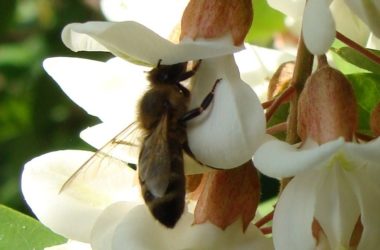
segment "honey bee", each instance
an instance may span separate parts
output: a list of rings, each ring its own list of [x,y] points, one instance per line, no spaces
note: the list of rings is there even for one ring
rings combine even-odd
[[[160,223],[169,228],[173,228],[183,213],[185,204],[186,182],[184,168],[183,151],[195,159],[187,145],[186,122],[200,115],[212,102],[216,86],[220,79],[216,80],[212,89],[197,108],[188,110],[190,99],[190,91],[180,83],[194,75],[202,62],[198,61],[189,71],[187,68],[188,62],[179,63],[171,65],[162,65],[160,59],[157,66],[148,72],[147,78],[150,83],[150,87],[140,100],[137,107],[137,121],[135,125],[140,129],[142,134],[141,149],[139,155],[137,168],[142,195],[151,213]],[[121,147],[131,145],[126,138],[130,132],[130,127],[127,127],[101,148],[76,171],[62,186],[61,192],[78,180],[80,176],[89,175],[88,172],[99,173],[99,169],[107,166],[107,164],[126,165],[112,156],[112,151]]]
[[[151,83],[151,87],[142,98],[138,107],[138,121],[139,125],[144,131],[142,147],[139,157],[138,165],[139,177],[143,197],[153,216],[164,225],[170,228],[174,227],[176,223],[183,213],[185,202],[185,195],[186,191],[183,156],[183,151],[192,155],[187,145],[186,122],[202,113],[210,104],[213,98],[216,85],[219,81],[218,79],[211,91],[206,97],[198,108],[188,110],[188,106],[190,101],[190,91],[179,83],[194,75],[200,64],[199,60],[190,71],[187,71],[187,62],[170,65],[161,65],[159,61],[157,66],[149,72],[148,79]]]

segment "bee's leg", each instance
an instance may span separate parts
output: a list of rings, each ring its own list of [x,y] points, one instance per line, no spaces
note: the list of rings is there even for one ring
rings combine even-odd
[[[200,65],[202,60],[198,60],[192,69],[183,73],[180,78],[179,81],[183,81],[186,80],[194,75],[197,71]]]
[[[182,144],[183,149],[185,153],[198,163],[198,164],[203,165],[204,165],[203,163],[196,159],[187,142],[186,142]]]
[[[190,120],[200,115],[211,103],[213,99],[215,90],[217,85],[221,80],[222,79],[217,79],[212,89],[208,94],[203,100],[200,106],[191,110],[187,111],[181,118],[180,120],[181,122],[185,122]]]

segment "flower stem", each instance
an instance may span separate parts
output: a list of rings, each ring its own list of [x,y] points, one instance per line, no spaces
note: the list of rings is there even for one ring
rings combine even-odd
[[[265,235],[273,233],[272,232],[272,227],[267,227],[259,229],[261,230],[261,232]]]
[[[259,228],[266,224],[267,223],[271,221],[272,221],[274,213],[274,210],[273,210],[258,221],[255,224],[255,226]]]
[[[289,100],[294,92],[295,92],[295,90],[294,86],[290,86],[279,96],[274,100],[268,108],[266,114],[266,119],[268,122],[279,106]]]
[[[279,123],[271,127],[269,127],[266,129],[266,133],[272,135],[282,132],[285,132],[287,129],[287,122],[282,122],[284,123]]]
[[[294,144],[300,141],[297,132],[297,124],[298,104],[299,96],[303,89],[305,83],[312,71],[313,61],[313,56],[308,50],[305,45],[302,34],[300,40],[298,47],[297,54],[293,76],[291,82],[291,86],[295,88],[295,92],[292,96],[290,103],[288,120],[288,124],[286,141],[290,144]],[[282,191],[290,180],[292,178],[285,178],[281,180],[280,192]]]
[[[292,99],[290,101],[290,107],[288,121],[288,128],[286,141],[290,144],[294,144],[298,142],[299,138],[297,134],[297,116],[298,108],[297,110],[299,96],[302,90],[307,79],[312,71],[313,60],[313,56],[307,49],[303,39],[301,35],[298,48],[297,55],[293,77],[291,81],[291,86],[295,88],[296,92],[292,95]]]
[[[357,51],[371,60],[378,64],[380,64],[380,57],[373,53],[367,49],[363,47],[357,43],[353,41],[339,32],[337,30],[336,34],[336,38]]]

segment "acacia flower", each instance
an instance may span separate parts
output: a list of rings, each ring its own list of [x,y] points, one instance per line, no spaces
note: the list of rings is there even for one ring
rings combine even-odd
[[[178,44],[174,44],[166,40],[147,28],[135,22],[128,21],[119,23],[103,22],[91,22],[80,24],[71,24],[65,27],[62,36],[64,42],[71,50],[108,51],[122,58],[137,60],[149,65],[156,65],[161,58],[163,64],[172,64],[185,61],[203,59],[202,63],[194,79],[190,108],[199,106],[202,100],[211,89],[217,79],[222,79],[217,87],[213,104],[200,116],[189,122],[188,131],[189,146],[198,160],[205,164],[222,168],[229,168],[238,166],[249,160],[263,139],[265,128],[264,114],[258,98],[252,89],[240,79],[240,75],[232,54],[243,48],[234,46],[229,35],[210,41],[199,39],[195,41],[185,40]],[[227,115],[234,117],[226,119]]]
[[[279,10],[290,17],[292,23],[300,24],[302,18],[302,31],[306,46],[314,54],[323,54],[329,49],[335,37],[336,30],[344,34],[355,41],[363,45],[367,42],[371,31],[375,36],[380,37],[380,29],[378,23],[380,16],[380,6],[378,1],[374,0],[322,0],[311,0],[307,1],[303,0],[284,1],[280,0],[268,0],[269,4],[274,8]]]
[[[380,206],[380,185],[378,181],[380,174],[379,164],[380,158],[379,154],[380,138],[366,144],[359,144],[347,142],[340,138],[318,146],[309,144],[301,148],[278,141],[271,141],[264,144],[256,152],[254,160],[256,167],[263,173],[271,177],[280,178],[295,176],[283,191],[276,206],[273,222],[273,236],[275,248],[280,250],[287,249],[297,250],[310,249],[350,249],[352,236],[357,222],[361,223],[363,228],[357,249],[376,249],[380,243],[378,236],[380,232],[380,217],[378,213]],[[321,234],[316,237],[313,231],[313,220],[317,220],[322,230]],[[318,236],[322,243],[318,245]]]
[[[380,217],[377,212],[380,208],[380,186],[377,180],[380,175],[379,163],[380,159],[379,150],[380,142],[379,138],[364,144],[360,144],[351,142],[357,127],[357,117],[355,97],[351,85],[343,74],[327,65],[326,58],[320,58],[318,68],[306,81],[304,89],[299,98],[298,111],[298,132],[302,140],[302,144],[292,145],[276,140],[271,140],[263,144],[257,151],[254,157],[255,166],[263,173],[269,176],[277,178],[294,177],[285,188],[281,194],[275,210],[273,221],[273,238],[276,249],[293,249],[297,250],[312,249],[376,249],[380,242],[378,236],[380,232]],[[288,230],[289,225],[293,226],[292,230]]]
[[[161,225],[153,218],[143,202],[136,180],[135,171],[123,165],[108,162],[106,168],[99,168],[96,176],[87,176],[81,180],[80,185],[76,185],[67,190],[60,192],[62,185],[93,152],[70,150],[62,150],[40,156],[27,163],[22,175],[22,190],[26,200],[40,221],[54,231],[70,239],[66,244],[49,248],[53,250],[109,250],[124,249],[139,250],[196,249],[242,249],[272,249],[272,242],[263,236],[257,228],[251,224],[248,228],[246,234],[242,234],[237,228],[241,227],[240,221],[230,227],[224,231],[209,223],[191,226],[193,219],[193,215],[186,211],[175,229],[168,229]]]

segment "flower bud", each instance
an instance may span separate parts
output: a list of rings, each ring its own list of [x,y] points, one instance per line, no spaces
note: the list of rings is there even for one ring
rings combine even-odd
[[[370,126],[372,131],[376,137],[379,137],[380,135],[380,102],[374,109],[371,114],[370,122]]]
[[[346,141],[352,141],[354,133],[357,127],[357,119],[356,101],[352,87],[349,82],[342,73],[327,65],[321,67],[307,79],[304,89],[300,96],[298,107],[298,134],[304,142],[308,136],[320,144],[336,139],[339,137],[344,137]]]
[[[229,31],[232,36],[234,45],[241,45],[252,23],[253,15],[252,0],[238,0],[230,1],[208,0],[191,0],[185,10],[182,18],[181,27],[181,40],[187,37],[194,40],[198,38],[212,39],[213,38],[219,38],[226,35]]]
[[[202,224],[209,221],[223,230],[232,224],[237,220],[242,220],[242,231],[245,231],[254,217],[260,198],[260,182],[257,170],[253,165],[252,161],[249,161],[241,166],[230,170],[222,170],[209,172],[205,174],[199,187],[202,189],[194,212],[194,224]]]
[[[269,82],[267,98],[268,100],[272,100],[272,99],[280,94],[290,86],[290,82],[292,78],[294,70],[295,63],[293,61],[289,61],[282,64],[278,68]]]

